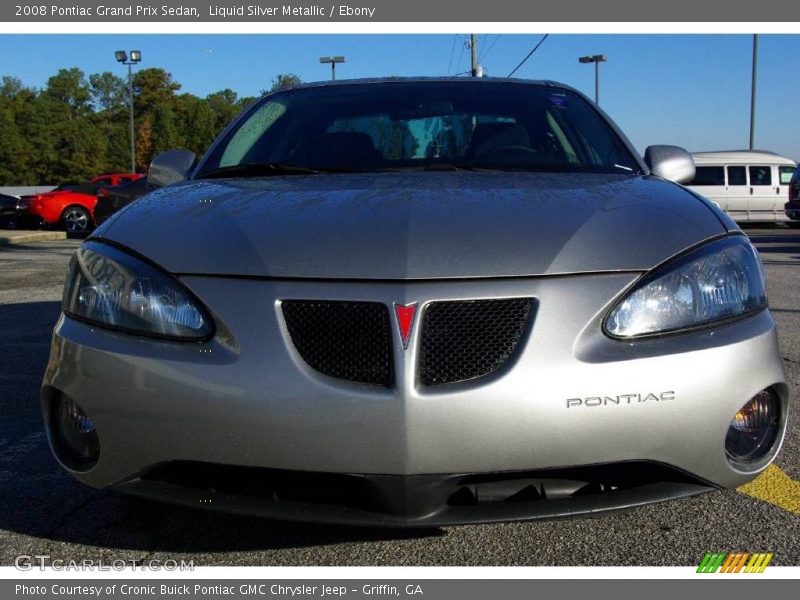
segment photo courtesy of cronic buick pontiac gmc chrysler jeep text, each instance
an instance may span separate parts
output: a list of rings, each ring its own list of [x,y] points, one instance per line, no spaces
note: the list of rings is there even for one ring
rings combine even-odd
[[[189,151],[170,151],[155,158],[147,178],[157,189],[114,214],[83,243],[72,260],[42,390],[42,405],[52,451],[67,471],[92,486],[194,506],[288,519],[388,526],[411,526],[525,519],[592,513],[740,486],[773,462],[786,431],[788,391],[758,254],[733,221],[712,202],[679,185],[694,179],[692,155],[675,146],[651,146],[642,159],[611,120],[581,94],[559,83],[513,80],[441,78],[368,80],[300,85],[269,94],[243,111],[197,163]]]

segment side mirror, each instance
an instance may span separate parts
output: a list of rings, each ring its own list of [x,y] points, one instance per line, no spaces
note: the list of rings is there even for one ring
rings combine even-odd
[[[687,183],[695,178],[695,164],[692,155],[684,149],[676,146],[666,145],[656,145],[647,147],[644,159],[652,174],[680,184]]]
[[[193,168],[196,161],[196,157],[194,153],[187,150],[180,149],[176,149],[160,153],[152,160],[148,172],[148,180],[149,184],[155,187],[164,187],[187,179]]]

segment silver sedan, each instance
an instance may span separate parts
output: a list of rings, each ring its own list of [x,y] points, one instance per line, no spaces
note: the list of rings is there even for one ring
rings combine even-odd
[[[737,486],[754,478],[775,459],[786,428],[788,392],[758,255],[740,230],[718,207],[678,185],[694,177],[692,156],[673,146],[650,146],[643,160],[609,118],[577,91],[551,82],[480,79],[391,79],[317,84],[287,88],[262,98],[237,117],[199,161],[188,151],[171,151],[154,158],[148,181],[159,188],[114,215],[81,246],[72,260],[41,395],[47,432],[56,459],[76,478],[92,486],[194,506],[288,519],[388,526],[422,526],[588,514]]]

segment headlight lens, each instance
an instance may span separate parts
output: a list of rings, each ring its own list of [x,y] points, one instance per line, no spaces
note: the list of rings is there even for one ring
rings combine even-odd
[[[29,201],[25,199],[19,199],[17,203],[16,208],[19,212],[23,211],[27,209],[29,205]]]
[[[212,320],[200,304],[177,280],[146,263],[108,245],[89,241],[80,247],[71,261],[63,298],[63,308],[66,313],[83,320],[128,332],[174,339],[199,340],[208,338],[213,332]]]
[[[736,235],[704,246],[670,263],[645,279],[615,305],[605,320],[605,331],[613,337],[630,338],[676,331],[700,326],[717,321],[735,317],[765,307],[767,303],[762,266],[756,251],[745,237]]]

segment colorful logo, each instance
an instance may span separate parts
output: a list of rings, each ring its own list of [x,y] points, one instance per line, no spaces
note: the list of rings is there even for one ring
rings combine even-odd
[[[416,303],[412,303],[407,305],[402,305],[395,303],[394,306],[396,318],[402,343],[404,349],[407,349],[416,313]]]
[[[706,553],[703,559],[697,569],[697,573],[763,573],[773,557],[773,553],[748,553],[744,552],[732,553],[726,553]]]

